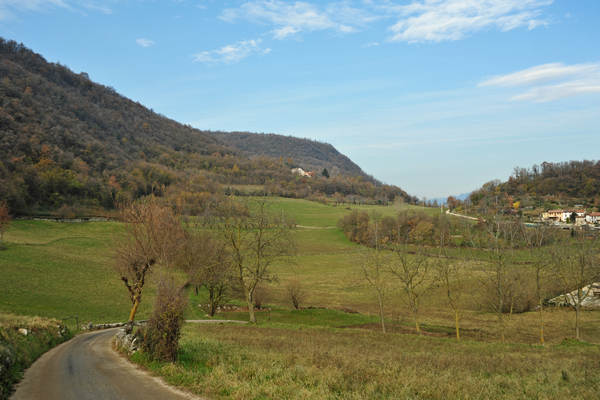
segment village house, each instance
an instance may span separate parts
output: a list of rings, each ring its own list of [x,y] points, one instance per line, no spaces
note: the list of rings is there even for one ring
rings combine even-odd
[[[591,224],[596,224],[600,223],[600,212],[593,212],[587,215],[586,216],[586,222],[590,223]]]
[[[562,222],[570,222],[571,217],[573,213],[575,213],[577,218],[578,217],[585,217],[586,213],[585,210],[574,210],[570,209],[572,210],[563,210],[562,216],[561,219]]]
[[[554,210],[550,210],[546,212],[542,213],[542,220],[560,222],[567,223],[571,222],[571,218],[574,213],[575,215],[575,224],[580,226],[590,223],[589,217],[584,209],[558,209]],[[599,215],[595,218],[600,222],[600,213],[591,213]]]
[[[563,211],[562,209],[558,210],[550,210],[542,214],[542,219],[544,220],[548,220],[559,221],[562,219]]]
[[[311,171],[306,171],[301,168],[296,168],[291,169],[292,174],[304,177],[314,177],[315,173]]]

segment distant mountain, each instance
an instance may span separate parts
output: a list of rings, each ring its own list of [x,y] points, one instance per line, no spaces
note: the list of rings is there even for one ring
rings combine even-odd
[[[465,193],[457,195],[452,195],[444,197],[440,197],[429,199],[427,200],[430,202],[436,202],[441,205],[446,205],[448,197],[452,196],[453,197],[458,200],[463,201],[470,197],[471,192],[467,193]]]
[[[338,152],[331,144],[305,139],[275,134],[260,134],[244,132],[213,132],[212,135],[222,142],[250,157],[259,155],[277,158],[291,159],[293,164],[306,170],[312,170],[319,174],[326,168],[331,175],[363,176],[368,179],[374,179],[363,172],[361,168],[344,155]]]
[[[40,55],[15,42],[0,39],[0,201],[7,201],[12,210],[19,213],[42,212],[68,206],[91,208],[113,208],[117,203],[150,194],[170,197],[178,204],[195,203],[189,208],[201,213],[203,205],[216,201],[210,196],[223,194],[233,185],[253,185],[258,187],[258,193],[294,197],[340,196],[351,201],[387,202],[399,196],[409,202],[414,199],[397,187],[381,184],[363,173],[360,168],[327,144],[275,135],[235,134],[203,131],[178,123],[118,94],[111,88],[92,82],[85,73],[78,74],[59,64],[49,63]],[[316,170],[317,176],[310,179],[294,176],[290,169],[297,165]],[[332,177],[328,179],[320,175],[320,167],[331,169]]]

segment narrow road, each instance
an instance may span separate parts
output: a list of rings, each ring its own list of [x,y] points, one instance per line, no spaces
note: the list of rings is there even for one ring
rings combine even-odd
[[[110,342],[118,329],[110,329],[80,335],[60,345],[41,356],[26,372],[24,378],[18,385],[11,399],[16,400],[141,400],[188,400],[197,398],[166,386],[162,381],[135,367],[112,350]]]

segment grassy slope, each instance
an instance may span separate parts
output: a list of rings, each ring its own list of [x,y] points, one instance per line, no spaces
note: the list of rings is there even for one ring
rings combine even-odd
[[[11,392],[13,384],[22,378],[23,371],[37,359],[44,352],[72,337],[68,330],[61,327],[59,321],[50,319],[44,319],[37,317],[26,317],[0,313],[0,399],[6,399]],[[28,334],[24,335],[17,330],[26,329]]]
[[[112,252],[113,236],[121,230],[120,224],[101,222],[77,223],[64,223],[20,220],[14,222],[5,237],[8,248],[0,253],[0,263],[2,271],[2,279],[0,283],[0,311],[10,312],[26,315],[36,315],[61,319],[78,315],[80,322],[105,322],[125,320],[129,304],[127,293],[112,268]],[[142,303],[140,316],[147,315],[150,303],[146,301]],[[148,297],[152,296],[149,290]]]

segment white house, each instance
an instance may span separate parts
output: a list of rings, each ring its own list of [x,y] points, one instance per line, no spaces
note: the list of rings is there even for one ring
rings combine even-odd
[[[586,216],[586,222],[593,224],[595,224],[600,223],[600,212],[593,212],[587,215]]]
[[[294,168],[291,170],[292,174],[301,176],[306,177],[311,177],[315,174],[314,173],[305,171],[301,168]]]
[[[577,217],[585,217],[586,213],[585,210],[562,210],[562,215],[560,219],[563,222],[569,222],[572,214],[575,213]]]

